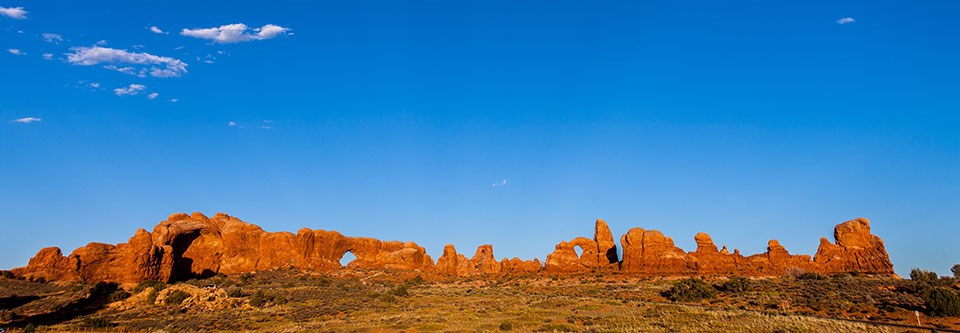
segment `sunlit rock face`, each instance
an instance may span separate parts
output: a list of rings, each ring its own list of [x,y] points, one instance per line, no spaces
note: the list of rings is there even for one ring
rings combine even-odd
[[[173,214],[153,228],[152,233],[140,228],[126,243],[116,244],[91,243],[64,256],[58,247],[42,248],[25,267],[13,269],[14,274],[24,277],[68,281],[135,283],[147,280],[174,281],[213,276],[218,273],[235,274],[281,268],[293,268],[311,271],[330,271],[344,268],[339,262],[348,251],[357,258],[347,265],[354,269],[417,271],[430,276],[466,277],[478,275],[527,274],[545,271],[550,273],[607,272],[642,275],[678,276],[724,275],[777,276],[794,269],[830,274],[848,272],[875,274],[894,274],[893,268],[881,238],[870,233],[870,221],[861,217],[835,226],[833,244],[824,237],[815,256],[790,254],[777,240],[769,240],[766,252],[745,257],[736,249],[731,254],[725,245],[720,250],[709,235],[700,233],[693,237],[698,247],[694,252],[686,252],[675,245],[673,240],[656,230],[633,228],[619,238],[623,258],[618,257],[617,246],[606,222],[598,219],[595,223],[593,239],[582,237],[560,242],[542,265],[538,259],[524,260],[517,258],[497,260],[490,244],[479,246],[471,259],[457,252],[454,246],[448,244],[435,264],[424,248],[412,242],[384,241],[371,238],[345,236],[335,231],[301,229],[296,234],[288,232],[266,232],[260,227],[222,213],[209,218],[199,213]]]

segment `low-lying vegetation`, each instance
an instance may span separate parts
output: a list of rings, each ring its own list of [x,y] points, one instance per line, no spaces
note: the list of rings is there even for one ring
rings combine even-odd
[[[960,327],[960,304],[955,279],[935,277],[921,271],[910,280],[841,274],[836,276],[810,275],[804,272],[779,278],[753,279],[738,276],[674,279],[647,278],[598,272],[564,276],[542,276],[535,274],[490,278],[482,276],[446,280],[428,279],[406,272],[353,271],[323,276],[289,269],[166,284],[153,281],[143,283],[127,291],[113,291],[105,296],[108,302],[119,304],[59,322],[40,323],[39,330],[65,331],[99,329],[142,331],[367,331],[374,328],[389,331],[480,331],[557,332],[652,331],[885,332],[899,329],[823,319],[840,318],[915,325],[917,320],[912,311],[920,311],[922,324],[939,329]],[[30,321],[21,320],[19,307],[2,311],[0,319],[16,319],[21,327]],[[48,284],[34,284],[34,289],[50,288]],[[158,302],[158,290],[162,291],[162,302]]]

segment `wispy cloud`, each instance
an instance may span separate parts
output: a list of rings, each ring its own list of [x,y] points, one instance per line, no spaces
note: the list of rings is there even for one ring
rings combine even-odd
[[[237,123],[233,121],[229,121],[227,125],[227,126],[232,127],[236,127],[238,124]]]
[[[58,44],[59,42],[63,41],[63,39],[62,35],[57,34],[53,33],[44,33],[40,35],[46,42]]]
[[[492,187],[499,187],[506,186],[508,185],[508,181],[507,179],[503,179],[499,181],[492,184]]]
[[[211,28],[189,29],[182,29],[180,35],[197,38],[212,40],[218,43],[233,43],[271,39],[290,30],[290,29],[276,25],[268,24],[258,28],[249,29],[247,25],[240,23]]]
[[[10,18],[17,19],[27,19],[26,14],[29,13],[22,8],[24,7],[0,7],[0,16],[6,16]]]
[[[153,92],[147,95],[147,97],[148,99],[152,100],[156,99],[159,95],[159,93]]]
[[[24,117],[26,118],[22,118],[11,120],[13,121],[11,122],[28,124],[36,122],[41,122],[42,120],[41,118],[31,117]]]
[[[51,53],[45,53],[41,56],[46,60],[50,60],[53,59],[54,55]]]
[[[138,84],[131,84],[126,87],[117,88],[112,91],[118,96],[137,95],[144,90],[146,86]]]
[[[6,50],[11,54],[16,55],[25,55],[27,54],[19,49],[13,48],[9,49]]]
[[[154,77],[164,78],[171,77],[179,77],[186,73],[188,64],[178,59],[153,55],[148,53],[129,52],[125,50],[94,46],[92,47],[81,47],[71,48],[74,52],[67,55],[67,61],[72,64],[86,66],[105,64],[104,68],[114,70],[133,75],[144,76],[148,74]],[[116,66],[118,64],[131,66]]]
[[[837,20],[836,23],[842,25],[846,24],[855,23],[856,21],[854,18],[850,17],[845,17]]]
[[[163,31],[163,30],[156,26],[151,26],[147,29],[154,33],[159,34],[168,34],[168,32]]]

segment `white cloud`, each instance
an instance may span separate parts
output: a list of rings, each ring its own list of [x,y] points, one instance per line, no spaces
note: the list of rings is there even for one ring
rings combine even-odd
[[[237,123],[233,121],[229,121],[227,125],[230,127],[234,127],[237,126]]]
[[[29,13],[22,8],[24,7],[0,7],[0,15],[15,19],[27,19],[26,14]]]
[[[53,59],[53,56],[55,56],[51,53],[44,53],[42,56],[44,60],[49,60]]]
[[[105,68],[135,75],[144,76],[148,73],[152,76],[161,78],[172,77],[179,77],[186,73],[188,64],[178,59],[153,55],[148,53],[129,52],[124,50],[95,46],[91,47],[81,47],[71,48],[74,52],[67,55],[67,61],[72,64],[86,66],[105,64]],[[130,65],[134,66],[119,66],[115,64]]]
[[[152,32],[158,34],[166,34],[169,32],[166,32],[156,26],[151,26],[147,28]]]
[[[92,88],[96,89],[100,88],[100,83],[96,82],[92,82],[88,85]]]
[[[46,42],[51,43],[58,43],[62,41],[63,41],[63,37],[61,35],[53,33],[42,33],[41,36]]]
[[[11,48],[6,50],[11,54],[16,55],[25,55],[27,54],[19,49]]]
[[[836,23],[839,24],[843,25],[846,24],[855,23],[856,21],[854,18],[850,17],[845,17],[837,20]]]
[[[175,98],[173,99],[168,100],[172,103],[177,103],[179,100]]]
[[[147,95],[147,97],[148,99],[152,100],[156,99],[159,95],[159,93],[153,92]]]
[[[12,121],[12,122],[29,124],[30,123],[37,122],[41,122],[42,120],[41,118],[31,117],[24,117],[26,118],[21,118],[13,120]]]
[[[109,43],[105,40],[101,40],[97,42],[96,45],[100,45],[102,46],[107,44]]]
[[[499,187],[508,185],[508,180],[504,179],[503,179],[498,182],[492,184],[493,187]]]
[[[213,40],[218,43],[232,43],[271,39],[290,30],[290,29],[276,25],[268,24],[260,28],[254,28],[250,33],[247,25],[240,23],[211,28],[191,29],[182,29],[180,34],[184,36]]]
[[[137,95],[141,92],[146,88],[144,85],[136,84],[131,84],[127,87],[123,87],[114,89],[114,93],[118,96]]]

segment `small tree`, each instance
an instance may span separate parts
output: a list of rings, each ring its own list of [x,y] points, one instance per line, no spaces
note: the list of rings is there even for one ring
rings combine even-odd
[[[960,279],[960,264],[956,264],[951,268],[951,272],[952,272],[955,278]]]
[[[934,288],[925,294],[925,305],[927,309],[932,315],[943,316],[960,316],[960,297],[950,290],[945,288]]]

